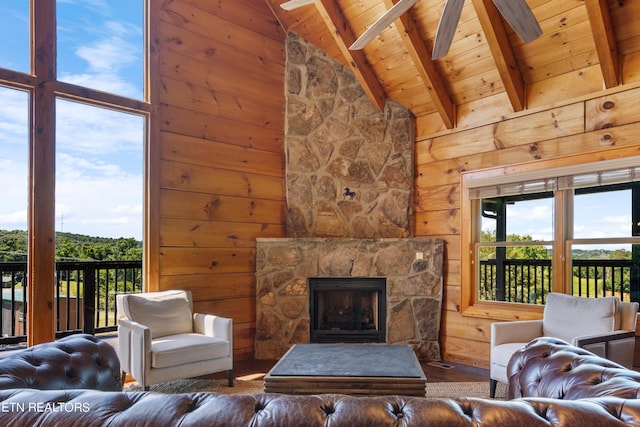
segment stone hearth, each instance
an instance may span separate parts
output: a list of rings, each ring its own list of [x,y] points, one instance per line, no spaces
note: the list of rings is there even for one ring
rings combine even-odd
[[[294,343],[310,343],[310,321],[308,297],[308,277],[385,277],[387,281],[386,343],[394,344],[401,343],[411,345],[421,360],[440,360],[440,349],[438,341],[442,299],[443,242],[439,239],[413,238],[361,239],[286,238],[282,239],[258,239],[256,261],[257,294],[256,359],[276,359],[282,356]]]

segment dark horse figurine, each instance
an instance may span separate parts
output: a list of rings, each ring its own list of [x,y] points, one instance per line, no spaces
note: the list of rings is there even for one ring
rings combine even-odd
[[[352,201],[353,200],[356,194],[353,190],[352,192],[349,187],[345,187],[345,190],[343,194],[343,198],[349,197]]]

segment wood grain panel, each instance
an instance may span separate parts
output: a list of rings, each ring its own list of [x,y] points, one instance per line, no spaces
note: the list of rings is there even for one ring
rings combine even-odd
[[[459,285],[455,286],[444,286],[443,310],[449,311],[453,311],[460,312],[460,286]]]
[[[242,172],[174,162],[161,161],[161,187],[174,190],[209,193],[242,197],[251,197],[274,200],[284,200],[284,182],[281,177],[265,176]]]
[[[169,2],[165,2],[161,11],[160,19],[165,22],[181,26],[202,37],[214,39],[222,41],[243,51],[249,51],[256,54],[268,55],[282,50],[283,46],[279,43],[284,37],[282,30],[277,26],[266,5],[258,8],[256,1],[245,1],[242,5],[232,0],[225,0],[224,4],[219,1],[212,4],[208,1],[196,0],[188,1],[174,0]]]
[[[283,178],[284,174],[284,155],[282,151],[272,152],[258,150],[252,147],[242,147],[185,135],[174,134],[164,132],[161,137],[161,145],[160,149],[162,158],[189,164],[214,167],[222,169],[256,173],[257,174]]]
[[[280,224],[284,223],[284,202],[241,197],[223,196],[214,194],[198,193],[170,190],[161,190],[160,214],[161,218],[174,218],[219,221],[230,221]]]
[[[268,97],[252,98],[244,98],[236,94],[230,94],[167,77],[161,76],[161,89],[159,93],[160,102],[166,103],[170,101],[173,106],[201,113],[207,113],[238,122],[246,122],[268,125],[280,129],[284,129],[284,96],[273,95]],[[282,111],[282,115],[274,115],[274,111]]]
[[[447,336],[442,338],[441,347],[442,358],[449,361],[489,370],[490,365],[490,346],[488,342],[484,342],[474,341],[463,338]],[[490,379],[487,376],[487,381]]]
[[[167,106],[160,110],[159,117],[161,124],[161,131],[201,138],[240,146],[273,152],[281,152],[283,141],[282,129],[277,129],[259,124],[237,122],[208,114],[171,106]]]
[[[441,210],[456,209],[460,207],[460,186],[455,184],[446,185],[416,188],[415,195],[415,211],[420,212],[434,210]]]
[[[239,222],[209,221],[185,219],[165,218],[160,220],[162,232],[160,238],[163,246],[181,247],[249,247],[254,248],[256,244],[256,238],[285,237],[285,228],[283,224],[270,224],[250,222],[245,223]]]
[[[423,236],[451,234],[460,234],[460,226],[459,209],[450,209],[452,210],[421,212],[415,214],[416,235]]]
[[[256,311],[255,296],[251,297],[217,300],[194,302],[194,308],[197,308],[200,312],[215,313],[225,317],[230,317],[234,319],[234,323],[236,322],[240,324],[245,323],[255,323],[256,317]]]
[[[158,137],[151,145],[160,157],[159,178],[156,183],[159,245],[157,259],[158,283],[149,284],[150,288],[192,290],[196,310],[234,318],[234,357],[251,359],[254,354],[255,320],[255,238],[260,237],[282,237],[285,229],[284,202],[284,34],[264,0],[231,1],[176,0],[167,2],[151,2],[158,10],[159,22],[152,46],[159,67],[153,71],[158,74]]]
[[[255,250],[247,248],[172,248],[166,247],[161,250],[159,259],[161,274],[166,275],[220,274],[235,273],[245,273],[254,271],[255,267]]]
[[[246,5],[236,0],[218,0],[214,2],[197,0],[182,0],[180,1],[198,10],[191,10],[192,13],[197,14],[203,11],[216,16],[232,24],[238,23],[241,26],[251,31],[249,34],[256,33],[272,39],[277,42],[282,40],[282,30],[277,24],[276,20],[271,12],[262,4],[256,5],[251,2],[244,2]],[[249,18],[246,14],[250,14]]]
[[[637,107],[638,100],[640,96],[640,88],[613,94],[593,99],[587,101],[585,106],[586,114],[586,120],[585,127],[587,131],[600,130],[632,123],[640,121],[640,117],[634,114],[629,114],[629,111],[634,111]]]
[[[182,289],[186,288],[190,289],[194,300],[199,301],[228,299],[242,297],[255,297],[255,274],[251,272],[243,273],[213,274],[195,274],[183,275],[161,276],[160,283],[162,289]]]

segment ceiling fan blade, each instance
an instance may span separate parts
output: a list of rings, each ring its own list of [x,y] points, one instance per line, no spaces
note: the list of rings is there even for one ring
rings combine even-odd
[[[349,50],[360,50],[368,43],[387,27],[393,23],[398,17],[404,13],[418,1],[416,0],[400,0],[395,4],[368,28],[349,48]]]
[[[450,47],[457,26],[460,18],[462,9],[464,4],[464,0],[447,0],[444,7],[437,29],[432,56],[433,60],[444,57],[447,53]]]
[[[527,4],[525,0],[493,0],[495,5],[504,18],[518,35],[527,43],[539,37],[543,33],[533,13]]]
[[[296,9],[303,6],[314,3],[317,0],[290,0],[286,2],[281,4],[280,3],[280,7],[285,10],[291,10]]]

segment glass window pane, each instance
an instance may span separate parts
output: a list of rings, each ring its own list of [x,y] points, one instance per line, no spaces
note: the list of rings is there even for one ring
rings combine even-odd
[[[143,99],[144,45],[144,37],[143,0],[113,0],[100,2],[77,0],[57,0],[57,71],[59,80],[136,99]]]
[[[594,244],[588,245],[583,244],[571,246],[572,278],[572,295],[594,298],[615,295],[625,301],[629,301],[633,289],[637,294],[638,286],[637,268],[633,267],[638,263],[632,259],[632,247],[640,245],[622,244],[616,245]]]
[[[552,194],[538,198],[521,200],[516,196],[482,200],[482,229],[481,242],[507,241],[554,241],[553,214],[554,200]]]
[[[0,67],[22,72],[25,73],[30,73],[30,19],[29,0],[5,0],[0,2],[0,47]]]
[[[144,117],[57,99],[56,107],[56,231],[110,238],[133,238],[140,241],[142,237],[143,172]]]
[[[611,190],[592,192],[576,190],[574,198],[574,238],[599,238],[632,237],[632,192],[630,186],[639,184],[629,184],[621,186],[614,186]]]
[[[502,301],[515,303],[544,304],[544,296],[552,290],[552,247],[540,245],[521,245],[516,246],[479,246],[478,272],[479,284],[478,295],[480,300],[489,301]]]
[[[29,97],[28,93],[0,86],[0,151],[0,178],[2,198],[0,205],[0,261],[26,261],[27,248],[28,194],[28,153],[29,127],[28,123]]]

